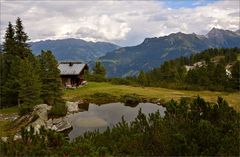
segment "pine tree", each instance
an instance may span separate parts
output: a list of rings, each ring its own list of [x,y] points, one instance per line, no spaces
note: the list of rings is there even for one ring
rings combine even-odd
[[[60,76],[60,71],[58,68],[58,63],[53,55],[51,51],[45,51],[47,52],[42,51],[41,55],[37,58],[39,58],[40,70],[40,74],[42,85],[42,92],[41,96],[45,102],[46,103],[52,105],[56,104],[63,101],[61,97],[62,95],[62,84]]]
[[[23,27],[21,19],[18,17],[16,21],[15,32],[15,37],[14,37],[16,44],[16,50],[17,54],[20,58],[24,59],[25,57],[32,56],[32,54],[28,44],[27,43],[28,39],[28,35],[24,32],[24,27]]]
[[[11,23],[10,21],[6,30],[5,37],[4,36],[5,41],[3,43],[3,52],[7,53],[8,54],[15,55],[16,51],[15,50],[15,38],[14,40],[15,33],[14,29]]]
[[[31,63],[31,61],[27,58],[24,59],[20,61],[19,80],[19,97],[20,103],[23,103],[24,105],[29,107],[33,105],[36,105],[39,101],[41,89],[41,83],[38,75],[34,67]]]
[[[106,73],[106,71],[103,65],[98,61],[94,64],[96,65],[93,67],[93,74],[95,75],[99,75],[105,77]]]
[[[141,70],[138,76],[138,82],[143,86],[145,86],[149,84],[146,74],[145,75],[144,71]]]
[[[230,79],[230,83],[232,87],[232,89],[234,89],[240,91],[240,63],[238,60],[233,66],[231,72],[231,76],[232,78]]]
[[[18,73],[19,59],[16,55],[16,43],[14,38],[15,34],[14,28],[13,27],[10,21],[6,30],[5,37],[4,36],[5,41],[3,43],[3,52],[1,55],[1,88],[1,105],[2,107],[5,106],[13,105],[17,103],[17,98],[18,94],[17,89],[18,91],[18,86],[17,77]]]

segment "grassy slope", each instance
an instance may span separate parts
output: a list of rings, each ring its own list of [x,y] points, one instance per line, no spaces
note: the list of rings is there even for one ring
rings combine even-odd
[[[18,111],[18,106],[14,106],[12,107],[1,109],[0,110],[0,114],[8,114],[17,113]]]
[[[240,111],[240,94],[239,92],[233,93],[222,92],[202,91],[194,91],[176,90],[163,88],[143,87],[137,87],[122,85],[113,85],[109,83],[100,83],[90,82],[89,84],[83,87],[76,89],[68,89],[65,91],[64,98],[67,100],[72,101],[89,98],[90,96],[91,95],[98,92],[103,93],[108,93],[118,97],[127,93],[135,93],[140,95],[145,98],[149,99],[154,98],[158,98],[162,99],[167,100],[173,99],[178,100],[182,97],[195,97],[198,95],[211,102],[216,102],[218,96],[222,97],[229,102],[229,104],[235,108],[236,110]]]

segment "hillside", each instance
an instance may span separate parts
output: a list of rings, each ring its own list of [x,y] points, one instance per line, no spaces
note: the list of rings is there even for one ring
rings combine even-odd
[[[29,43],[34,54],[40,54],[41,50],[51,50],[54,54],[57,60],[80,60],[84,62],[88,62],[106,54],[106,53],[114,50],[120,47],[116,45],[111,43],[103,42],[88,42],[80,39],[76,39],[70,38],[68,39],[54,40],[50,40],[35,42],[31,42]]]
[[[123,77],[127,76],[136,75],[139,70],[147,71],[152,69],[161,65],[164,61],[174,59],[181,56],[187,56],[198,53],[208,48],[218,48],[225,47],[223,48],[239,47],[240,43],[240,35],[236,32],[235,32],[213,28],[206,36],[194,34],[174,33],[167,36],[156,38],[147,38],[140,44],[136,46],[128,47],[124,47],[117,49],[112,52],[107,54],[99,59],[103,63],[106,68],[108,72],[108,77]]]

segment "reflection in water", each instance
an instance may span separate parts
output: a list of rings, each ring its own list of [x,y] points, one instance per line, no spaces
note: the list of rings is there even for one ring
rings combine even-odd
[[[84,111],[88,111],[89,107],[89,103],[81,103],[83,104],[79,104],[78,106],[80,110]]]
[[[70,139],[73,139],[87,131],[93,131],[97,129],[100,131],[104,131],[107,127],[107,126],[112,127],[116,124],[121,121],[122,117],[128,122],[133,121],[136,117],[141,107],[142,114],[143,113],[147,115],[151,113],[155,112],[159,110],[161,116],[164,116],[164,111],[167,110],[163,107],[155,104],[149,103],[140,103],[136,106],[130,106],[132,107],[126,106],[122,103],[109,103],[111,104],[107,104],[99,106],[94,104],[90,104],[85,106],[83,104],[82,109],[86,110],[85,111],[69,115],[67,117],[72,125],[73,129],[69,134]]]

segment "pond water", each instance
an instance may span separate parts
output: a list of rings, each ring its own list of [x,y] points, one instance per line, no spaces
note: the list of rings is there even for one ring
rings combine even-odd
[[[159,110],[161,116],[164,116],[165,107],[160,106],[156,104],[150,103],[139,103],[138,105],[132,106],[128,106],[122,103],[111,103],[98,106],[100,105],[93,104],[85,105],[80,108],[85,111],[69,115],[67,117],[69,121],[73,127],[73,129],[69,134],[70,140],[71,140],[80,135],[82,135],[87,131],[93,131],[97,129],[100,131],[104,131],[107,127],[107,126],[112,127],[116,124],[122,120],[122,116],[128,122],[133,121],[136,117],[141,107],[142,114],[143,113],[147,115],[151,113],[153,113]]]

